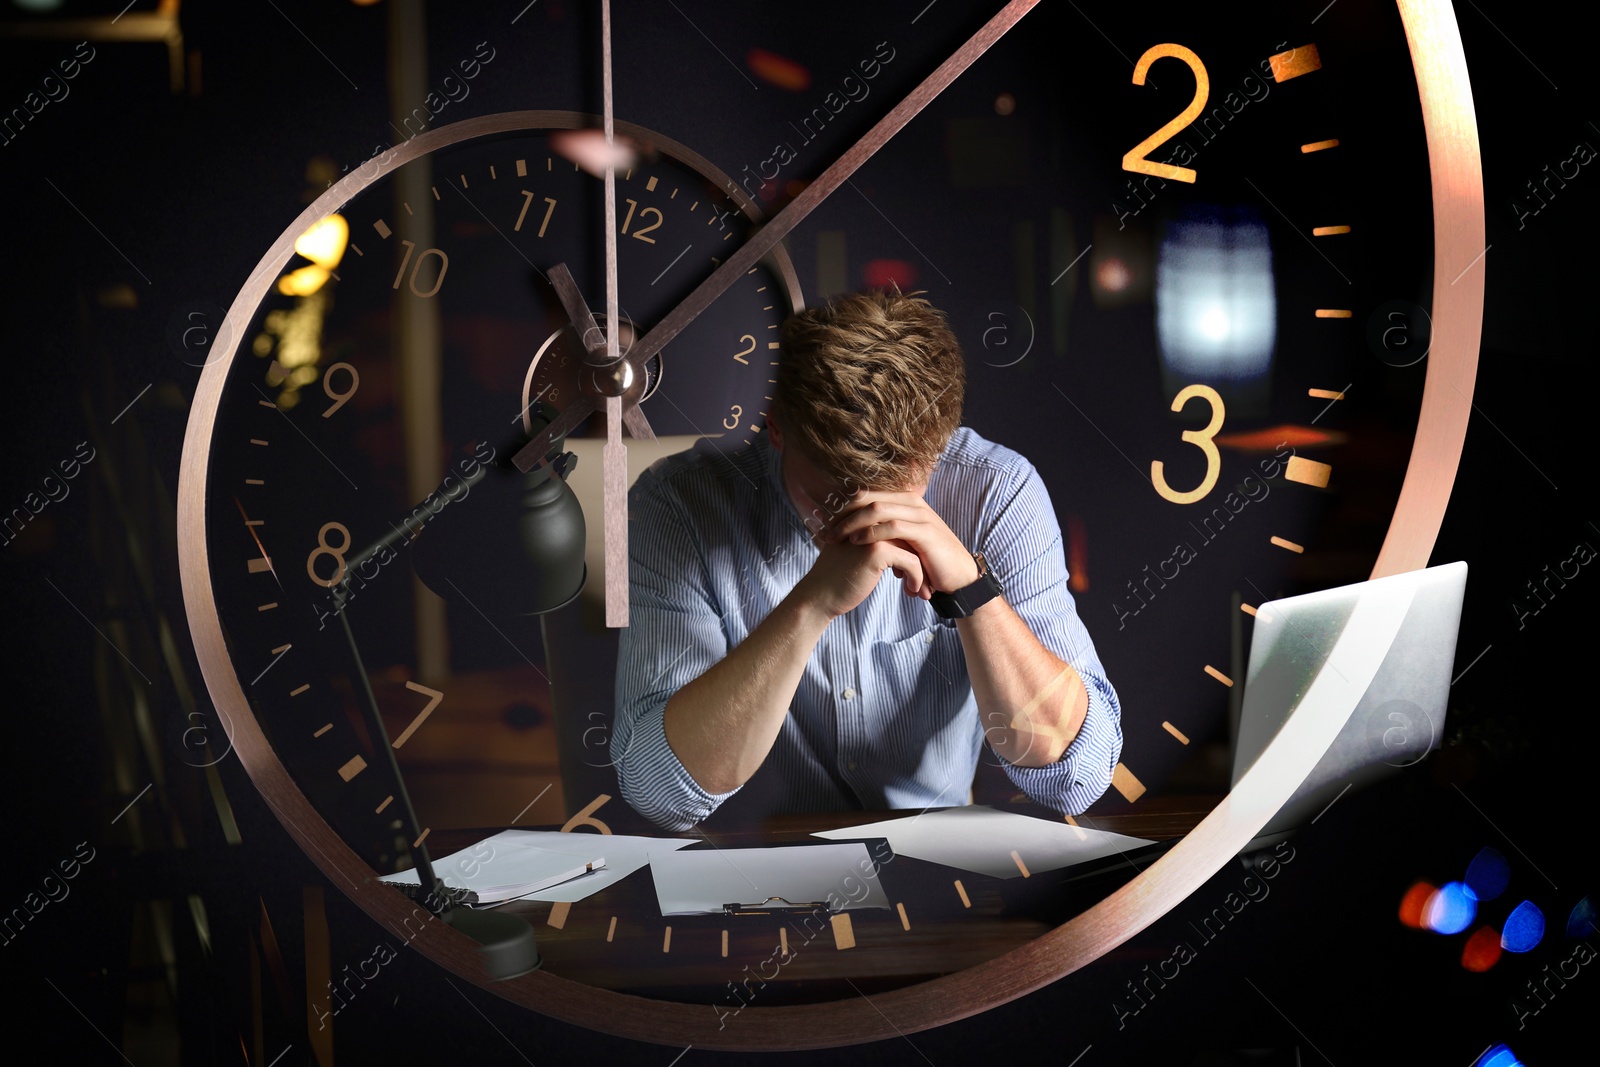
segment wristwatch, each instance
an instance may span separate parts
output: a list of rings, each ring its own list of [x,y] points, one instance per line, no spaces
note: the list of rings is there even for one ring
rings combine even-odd
[[[957,619],[970,616],[978,608],[1003,592],[1002,586],[991,572],[984,555],[980,552],[972,555],[979,569],[979,577],[967,586],[953,592],[935,592],[928,602],[940,616],[947,619]]]

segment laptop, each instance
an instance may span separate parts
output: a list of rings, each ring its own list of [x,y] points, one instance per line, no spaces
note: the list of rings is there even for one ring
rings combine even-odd
[[[1424,758],[1441,744],[1468,566],[1458,562],[1264,603],[1257,610],[1234,754],[1232,782],[1236,787],[1326,671],[1337,671],[1347,701],[1351,685],[1365,681],[1365,688],[1330,747],[1286,805],[1268,823],[1257,840],[1265,843],[1312,821],[1347,788],[1368,786]]]

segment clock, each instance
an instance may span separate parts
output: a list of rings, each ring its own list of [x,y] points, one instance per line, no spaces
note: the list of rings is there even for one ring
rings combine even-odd
[[[531,405],[547,403],[560,433],[629,430],[751,446],[762,431],[779,322],[801,304],[868,283],[922,289],[947,312],[968,353],[967,423],[1032,460],[1058,508],[1077,605],[1122,701],[1125,746],[1106,808],[1133,804],[1178,772],[1199,741],[1225,734],[1254,606],[1267,599],[1425,566],[1450,491],[1469,409],[1482,308],[1482,194],[1470,95],[1452,14],[1444,4],[1239,5],[1224,25],[1205,11],[948,2],[902,9],[674,12],[618,6],[614,136],[629,158],[608,155],[592,114],[597,11],[542,5],[516,15],[541,27],[507,96],[550,108],[490,113],[417,132],[338,181],[287,226],[236,298],[196,398],[184,452],[179,518],[186,603],[207,684],[256,787],[328,877],[378,920],[399,931],[411,906],[373,878],[413,847],[355,708],[361,687],[329,625],[337,620],[400,672],[416,706],[396,738],[402,744],[448,708],[426,595],[413,594],[402,547],[367,562],[340,621],[325,599],[359,549],[428,510],[469,509],[481,465],[551,455],[550,435],[519,443]],[[1316,763],[1332,737],[1292,723],[1294,745],[1276,745],[1200,827],[1145,873],[1033,944],[958,973],[852,1002],[751,1010],[720,1032],[705,1008],[625,996],[541,972],[492,986],[502,997],[586,1026],[706,1047],[774,1048],[879,1038],[939,1024],[1014,998],[1084,965],[1156,919],[1238,852]],[[448,968],[490,985],[466,938],[430,923],[410,943]],[[514,665],[527,656],[527,635],[454,648],[457,665]],[[621,360],[603,369],[597,339],[615,334]],[[610,212],[603,166],[585,171],[587,156],[614,160]],[[615,313],[605,248],[615,242]]]

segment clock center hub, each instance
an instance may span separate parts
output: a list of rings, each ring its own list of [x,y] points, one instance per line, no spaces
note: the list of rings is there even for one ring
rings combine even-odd
[[[531,433],[533,404],[545,401],[562,410],[581,394],[592,400],[603,410],[606,398],[617,395],[629,406],[638,404],[653,394],[661,379],[661,359],[659,354],[648,359],[642,372],[625,358],[609,368],[591,368],[584,363],[584,348],[570,323],[550,334],[530,362],[522,389],[523,431]],[[639,332],[630,320],[619,316],[619,350],[625,356]],[[598,313],[595,320],[603,331],[606,317]]]

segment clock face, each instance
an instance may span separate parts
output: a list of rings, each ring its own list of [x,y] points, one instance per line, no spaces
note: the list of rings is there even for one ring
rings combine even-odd
[[[639,371],[632,393],[657,435],[713,436],[738,449],[762,433],[780,321],[797,306],[871,284],[921,290],[947,314],[968,355],[967,425],[1030,459],[1057,507],[1076,604],[1121,699],[1125,745],[1113,788],[1095,811],[1123,809],[1166,785],[1181,792],[1200,745],[1228,738],[1255,604],[1423,564],[1443,505],[1405,497],[1432,470],[1447,492],[1460,442],[1428,420],[1423,385],[1448,359],[1470,371],[1476,352],[1445,351],[1431,328],[1450,275],[1481,304],[1481,274],[1437,256],[1430,172],[1455,164],[1429,152],[1415,62],[1447,64],[1454,26],[1409,48],[1401,12],[1389,4],[1236,5],[1224,23],[1205,10],[1043,4],[1028,12],[789,233],[786,244],[737,279]],[[407,821],[358,708],[363,686],[342,627],[348,622],[370,674],[390,687],[384,712],[401,750],[451,707],[448,684],[430,685],[439,655],[457,672],[541,671],[537,628],[497,628],[456,607],[440,630],[414,589],[404,544],[360,564],[342,613],[328,597],[360,550],[406,522],[437,486],[436,508],[470,509],[473,471],[510,453],[531,403],[563,409],[584,386],[579,345],[548,277],[562,263],[604,324],[602,182],[581,168],[571,129],[593,125],[596,35],[574,12],[543,4],[518,17],[540,28],[517,66],[478,70],[506,80],[494,103],[576,110],[486,116],[389,145],[289,224],[229,313],[229,339],[207,367],[185,451],[186,591],[213,697],[251,727],[239,749],[253,775],[294,812],[311,811],[367,867],[394,869],[431,812]],[[616,177],[619,297],[624,343],[649,331],[757,230],[745,205],[776,217],[1001,8],[948,2],[905,13],[851,4],[834,19],[807,8],[676,13],[620,3],[615,12],[617,126],[639,153]],[[593,415],[574,434],[604,433]]]

